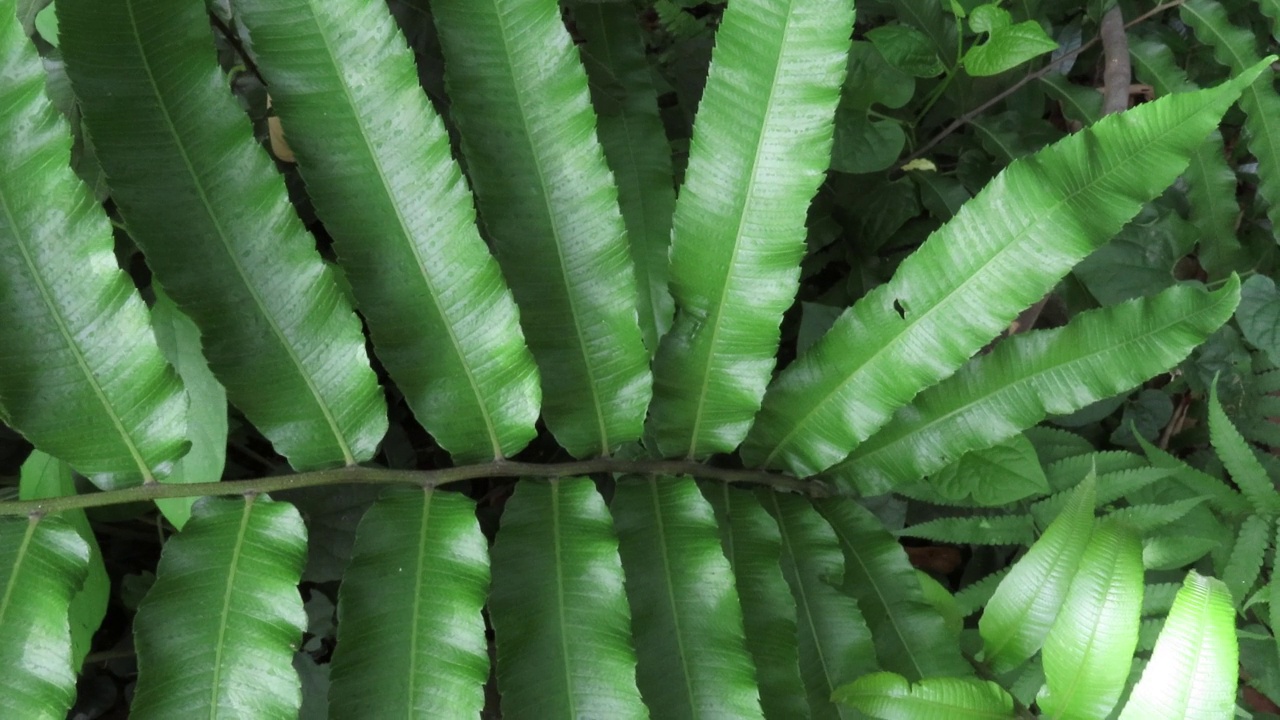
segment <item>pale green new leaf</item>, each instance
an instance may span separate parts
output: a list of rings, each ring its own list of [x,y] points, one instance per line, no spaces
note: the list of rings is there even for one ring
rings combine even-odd
[[[702,486],[703,494],[715,510],[723,552],[730,562],[741,602],[747,648],[753,656],[762,707],[766,718],[794,718],[802,720],[810,715],[798,659],[796,604],[781,570],[781,538],[778,525],[762,506],[756,494],[722,482],[710,482]]]
[[[1275,73],[1269,69],[1243,89],[1239,103],[1246,116],[1244,126],[1246,143],[1258,164],[1258,193],[1267,203],[1267,213],[1274,226],[1280,226],[1280,97],[1275,88]],[[1214,0],[1188,0],[1179,8],[1180,17],[1195,33],[1196,38],[1212,47],[1215,59],[1235,74],[1257,66],[1259,55],[1254,34],[1231,23],[1223,6]],[[1269,66],[1273,56],[1263,60]]]
[[[488,607],[495,634],[498,691],[502,694],[503,717],[511,720],[585,717],[621,720],[649,718],[636,685],[636,655],[632,645],[632,629],[617,541],[607,508],[589,478],[562,478],[547,482],[523,480],[506,503],[492,552],[492,586]]]
[[[692,140],[688,167],[676,206],[671,251],[671,286],[677,309],[674,326],[663,338],[654,365],[655,388],[650,427],[662,455],[697,457],[733,450],[747,434],[775,365],[782,314],[794,302],[805,245],[807,208],[829,165],[835,113],[847,64],[853,16],[852,0],[739,0],[729,5],[722,17]]]
[[[5,338],[0,357],[0,418],[42,450],[64,460],[105,488],[161,477],[185,450],[183,417],[186,401],[180,384],[157,347],[145,305],[116,262],[111,226],[89,191],[70,169],[70,128],[45,95],[45,70],[20,25],[11,2],[0,5],[0,148],[0,272],[0,335]]]
[[[1095,478],[1091,475],[1076,489],[1070,502],[1002,581],[989,601],[979,622],[979,630],[984,643],[984,658],[996,672],[1005,672],[1023,663],[1039,650],[1057,617],[1093,531],[1094,515]]]
[[[285,186],[265,151],[254,141],[251,124],[227,89],[227,81],[216,61],[205,4],[199,0],[69,0],[57,3],[62,53],[95,150],[108,177],[113,198],[133,240],[142,248],[157,282],[201,329],[205,353],[229,398],[298,470],[356,463],[371,458],[387,427],[385,401],[367,359],[363,329],[287,198]]]
[[[1035,540],[1035,522],[1030,514],[937,518],[907,527],[898,532],[901,536],[927,539],[942,543],[988,545],[1028,545]]]
[[[485,704],[483,688],[490,672],[482,610],[489,587],[488,544],[476,520],[474,502],[459,493],[428,489],[392,491],[373,505],[361,520],[352,559],[339,591],[337,644],[331,661],[330,718],[457,718],[478,716]]]
[[[105,616],[111,592],[111,585],[99,546],[85,511],[76,509],[59,512],[58,518],[72,526],[85,543],[89,552],[85,579],[72,598],[69,610],[72,650],[72,667],[79,669]],[[77,494],[74,478],[68,464],[36,450],[22,464],[19,483],[19,500],[29,500],[70,496]]]
[[[1098,526],[1088,544],[1057,619],[1045,640],[1042,655],[1046,685],[1037,698],[1037,704],[1047,717],[1065,720],[1093,720],[1107,717],[1119,699],[1125,685],[1137,640],[1143,597],[1142,546],[1136,534],[1117,523],[1104,521]]]
[[[64,720],[75,699],[76,671],[73,665],[72,633],[68,623],[68,607],[86,575],[90,556],[89,548],[74,528],[56,517],[46,519],[6,518],[0,520],[0,716],[27,720]]]
[[[1150,720],[1154,718],[1178,718],[1182,720],[1220,720],[1234,715],[1238,671],[1238,653],[1234,611],[1230,591],[1218,580],[1200,575],[1193,570],[1187,576],[1160,634],[1151,657],[1118,720]]]
[[[832,703],[831,695],[839,687],[878,669],[871,634],[855,600],[842,591],[845,560],[834,531],[806,498],[762,489],[759,493],[761,503],[777,522],[780,533],[782,568],[796,605],[800,671],[814,720],[855,717],[850,710]]]
[[[1261,515],[1248,515],[1241,524],[1228,560],[1222,572],[1222,581],[1231,592],[1235,606],[1240,608],[1257,581],[1263,564],[1265,554],[1269,548],[1272,534],[1272,521],[1268,517]]]
[[[576,2],[572,13],[577,31],[585,40],[580,49],[589,81],[600,143],[618,186],[619,204],[626,225],[632,257],[637,270],[638,315],[646,346],[653,355],[660,339],[670,328],[675,307],[668,287],[668,256],[672,218],[676,202],[671,152],[659,112],[656,94],[635,8],[626,3]]]
[[[1209,294],[1189,285],[1175,286],[1155,296],[1078,314],[1064,327],[1017,335],[999,344],[993,352],[977,357],[953,376],[924,392],[844,461],[826,474],[835,481],[871,495],[884,493],[898,483],[912,481],[941,468],[964,453],[999,442],[1053,414],[1064,414],[1127,390],[1176,364],[1232,316],[1239,298],[1239,281],[1233,277],[1224,288]]]
[[[785,468],[798,475],[814,475],[841,460],[921,390],[951,374],[1026,308],[1044,296],[1075,263],[1103,244],[1185,168],[1189,153],[1199,146],[1244,85],[1262,71],[1260,66],[1214,89],[1171,96],[1104,119],[1032,156],[1015,161],[900,265],[893,279],[864,296],[840,317],[828,333],[780,375],[770,389],[743,453],[748,464]]]
[[[518,313],[497,265],[477,231],[473,200],[450,149],[448,133],[420,87],[413,55],[384,5],[356,0],[236,0],[237,19],[243,24],[315,209],[331,236],[362,313],[370,328],[376,353],[422,425],[460,462],[499,459],[520,451],[534,435],[540,400],[537,371],[520,329]]]
[[[130,717],[142,720],[187,717],[250,717],[260,720],[296,718],[301,700],[299,678],[291,663],[307,623],[297,586],[305,559],[306,529],[293,505],[251,496],[237,499],[205,498],[197,502],[184,529],[166,541],[153,585],[140,605],[133,625],[139,674]]]
[[[162,481],[168,483],[200,483],[220,481],[226,464],[227,439],[229,429],[226,392],[210,369],[202,351],[200,331],[157,286],[155,290],[156,299],[152,312],[156,338],[161,350],[177,372],[186,387],[189,400],[186,414],[187,438],[191,442],[190,450],[178,460],[173,469]],[[170,523],[181,531],[189,517],[196,498],[156,499],[156,506]]]
[[[763,718],[753,663],[744,642],[742,613],[733,573],[720,544],[714,512],[690,477],[633,476],[619,479],[610,508],[617,531],[636,646],[638,686],[652,716],[664,718]]]
[[[1209,423],[1210,439],[1213,446],[1235,485],[1248,500],[1255,512],[1273,516],[1280,514],[1280,496],[1263,466],[1248,443],[1226,415],[1218,398],[1216,380],[1211,387],[1209,402]]]
[[[482,218],[520,310],[521,323],[542,374],[544,420],[555,438],[575,457],[609,453],[622,444],[640,438],[652,383],[637,316],[636,276],[615,185],[599,143],[584,70],[555,0],[436,0],[430,4],[445,57],[445,77],[451,92],[451,112],[461,131],[462,147]]]
[[[818,501],[816,507],[832,526],[844,555],[844,590],[856,599],[870,629],[880,667],[902,674],[911,681],[930,677],[971,675],[972,668],[959,653],[958,634],[949,631],[938,611],[927,603],[920,579],[903,548],[875,516],[850,498],[832,498]]]
[[[856,681],[837,690],[833,698],[879,720],[1012,720],[1019,717],[1015,712],[1012,698],[998,683],[973,678],[933,678],[914,683],[895,673],[881,672],[865,676]]]

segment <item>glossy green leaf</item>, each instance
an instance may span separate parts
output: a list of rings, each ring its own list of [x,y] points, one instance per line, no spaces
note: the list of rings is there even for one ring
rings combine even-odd
[[[1143,596],[1142,546],[1136,534],[1116,523],[1102,522],[1095,531],[1085,551],[1057,619],[1045,640],[1042,655],[1046,685],[1037,698],[1037,704],[1046,717],[1068,720],[1093,720],[1108,716],[1124,689],[1137,639]]]
[[[58,518],[73,527],[88,548],[88,558],[85,579],[72,598],[69,609],[69,617],[72,647],[72,668],[79,669],[105,616],[110,597],[111,585],[97,541],[84,510],[67,510],[58,514]],[[70,496],[77,493],[71,469],[66,463],[35,450],[21,466],[19,485],[19,500],[29,500]]]
[[[671,286],[678,310],[673,327],[661,342],[654,366],[655,390],[649,425],[662,455],[698,457],[733,450],[746,436],[774,367],[782,314],[793,302],[799,279],[799,264],[805,250],[807,208],[824,176],[830,157],[833,120],[847,62],[854,7],[852,0],[741,0],[728,6],[721,21],[690,150],[689,162],[675,211],[671,253]]]
[[[733,487],[728,483],[710,482],[702,487],[704,495],[715,510],[723,552],[730,562],[742,608],[747,647],[754,661],[762,708],[766,718],[794,718],[802,720],[810,715],[798,659],[796,604],[781,570],[781,538],[778,525],[762,506],[756,493]]]
[[[845,560],[834,531],[807,499],[794,495],[762,490],[759,494],[761,502],[777,522],[780,533],[782,568],[796,605],[800,669],[813,718],[853,718],[851,710],[833,704],[830,697],[837,688],[878,668],[871,634],[855,600],[840,589],[843,583]]]
[[[1014,24],[1008,11],[995,4],[986,4],[975,8],[970,17],[970,26],[975,32],[988,33],[986,40],[968,50],[961,61],[969,76],[978,77],[995,75],[1016,67],[1040,55],[1057,49],[1058,45],[1045,32],[1038,21],[1030,20]]]
[[[132,238],[143,250],[157,281],[201,330],[208,362],[225,387],[228,397],[297,469],[354,464],[372,457],[387,427],[384,399],[367,359],[361,326],[297,216],[270,158],[253,138],[251,125],[226,87],[226,79],[217,65],[204,2],[197,0],[67,0],[58,4],[63,55],[94,147],[110,180],[111,193]]]
[[[222,477],[226,462],[228,427],[228,410],[225,389],[213,374],[203,354],[200,332],[193,322],[181,312],[162,290],[155,288],[156,300],[152,310],[156,338],[162,352],[178,373],[186,387],[189,400],[186,416],[187,438],[191,444],[190,449],[163,480],[167,483],[195,483],[218,482]],[[180,530],[189,518],[195,498],[158,499],[155,504],[170,523]]]
[[[1245,137],[1249,150],[1258,160],[1258,176],[1257,193],[1266,200],[1268,216],[1274,226],[1280,225],[1280,94],[1275,89],[1275,71],[1268,70],[1243,89],[1239,103],[1246,116],[1244,124]],[[1189,0],[1179,7],[1180,18],[1194,31],[1196,38],[1213,49],[1215,60],[1239,74],[1247,68],[1256,67],[1260,57],[1253,32],[1231,24],[1224,6],[1214,0]],[[1274,55],[1263,60],[1269,65]]]
[[[1215,89],[1175,95],[1108,117],[1032,156],[1014,162],[898,267],[892,280],[870,292],[843,314],[829,333],[781,374],[771,387],[743,453],[748,464],[784,468],[798,475],[812,475],[839,461],[889,419],[891,413],[923,389],[952,373],[1027,307],[1044,296],[1073,265],[1112,236],[1185,168],[1188,154],[1200,144],[1244,86],[1262,70],[1260,66]]]
[[[754,667],[744,642],[742,613],[731,567],[720,546],[714,512],[690,477],[636,476],[618,480],[611,506],[624,568],[637,656],[637,683],[652,716],[666,718],[763,718]]]
[[[881,672],[868,675],[837,690],[834,699],[879,720],[996,720],[1017,718],[1012,699],[1007,692],[996,683],[972,678],[935,678],[913,683],[900,675],[888,672]]]
[[[422,425],[460,462],[502,458],[520,451],[534,435],[540,399],[537,370],[520,331],[517,310],[500,272],[477,230],[473,200],[451,153],[447,129],[420,88],[413,56],[384,6],[359,0],[236,0],[237,19],[248,32],[253,51],[316,211],[328,230],[374,340],[375,351]]]
[[[67,124],[47,99],[42,62],[23,32],[11,3],[0,4],[0,134],[0,252],[0,333],[6,340],[0,359],[0,418],[44,451],[66,461],[104,487],[136,483],[163,475],[185,450],[183,414],[186,402],[181,386],[156,345],[146,307],[115,261],[111,225],[91,194],[69,167],[72,141]]]
[[[86,575],[91,551],[74,527],[54,516],[45,519],[7,518],[0,520],[0,715],[27,720],[64,720],[75,698],[76,674],[73,664],[72,633],[68,623],[68,607]]]
[[[1219,400],[1217,382],[1211,386],[1209,402],[1209,430],[1211,442],[1223,464],[1231,475],[1232,481],[1249,502],[1255,512],[1273,516],[1280,514],[1280,495],[1251,447],[1226,415]]]
[[[907,25],[884,25],[867,31],[866,36],[888,63],[902,71],[916,77],[925,78],[934,77],[942,73],[945,69],[926,34]]]
[[[1218,720],[1234,716],[1238,670],[1238,654],[1234,611],[1229,590],[1218,580],[1200,575],[1193,570],[1188,574],[1163,627],[1153,653],[1118,720],[1148,720],[1154,718],[1178,718],[1182,720]]]
[[[637,287],[639,321],[649,353],[656,352],[659,338],[670,329],[675,307],[668,286],[668,254],[675,197],[671,151],[659,112],[656,92],[635,9],[627,3],[577,2],[573,12],[576,30],[585,39],[580,49],[590,85],[593,106],[597,114],[599,140],[618,186],[619,204],[625,222],[638,277]]]
[[[489,587],[488,545],[475,517],[475,503],[461,494],[439,490],[416,489],[389,493],[372,506],[361,521],[352,560],[341,585],[338,603],[338,638],[331,665],[330,718],[419,717],[424,718],[477,717],[484,705],[483,687],[490,673],[482,610]]]
[[[1280,364],[1280,290],[1273,279],[1265,275],[1254,275],[1245,282],[1241,291],[1241,301],[1236,317],[1243,335],[1250,344],[1266,353],[1274,364]]]
[[[598,140],[584,72],[555,0],[437,0],[430,5],[444,52],[452,115],[461,130],[462,147],[482,218],[519,307],[521,322],[542,375],[545,423],[562,446],[577,457],[606,453],[640,437],[651,388],[648,360],[637,319],[635,270],[613,180]]]
[[[1051,492],[1043,468],[1033,446],[1023,435],[1019,434],[1006,441],[988,448],[967,452],[954,462],[931,474],[927,479],[898,490],[911,498],[946,505],[974,505],[982,507],[997,507]]]
[[[1043,534],[1017,562],[1001,582],[987,604],[978,625],[984,644],[983,657],[997,673],[1008,671],[1029,659],[1041,647],[1057,618],[1093,532],[1095,483],[1091,474],[1074,492],[1070,501]]]
[[[649,717],[636,685],[636,655],[632,645],[631,622],[617,542],[606,506],[588,478],[563,478],[546,482],[525,480],[506,503],[492,552],[493,580],[488,606],[497,648],[497,678],[504,718],[540,720],[557,717],[592,717],[622,720]]]
[[[1000,442],[1052,414],[1065,414],[1125,391],[1176,364],[1232,316],[1239,297],[1238,280],[1233,279],[1224,287],[1210,294],[1187,285],[1173,287],[1153,297],[1078,314],[1063,328],[1021,334],[1010,338],[988,354],[977,357],[955,375],[924,392],[849,457],[826,474],[831,480],[869,495],[881,494],[901,482],[910,482],[939,469],[964,453]]]
[[[942,676],[963,676],[972,674],[972,668],[959,652],[958,634],[949,632],[937,610],[926,602],[919,578],[904,549],[875,516],[850,498],[832,498],[816,502],[816,507],[833,529],[844,555],[844,591],[856,599],[870,629],[880,667],[899,673],[911,680]]]
[[[243,499],[205,498],[197,502],[184,529],[166,542],[153,585],[139,607],[133,624],[139,674],[130,717],[141,720],[183,717],[250,717],[263,720],[296,718],[301,700],[298,676],[292,665],[293,652],[301,642],[306,619],[297,587],[305,558],[306,529],[293,505],[253,496]]]

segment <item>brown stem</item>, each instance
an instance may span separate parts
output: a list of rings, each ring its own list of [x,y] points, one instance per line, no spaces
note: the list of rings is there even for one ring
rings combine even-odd
[[[1106,12],[1101,20],[1099,35],[1102,43],[1105,60],[1103,79],[1103,115],[1125,111],[1129,107],[1131,76],[1132,72],[1127,39],[1121,8],[1118,4]]]

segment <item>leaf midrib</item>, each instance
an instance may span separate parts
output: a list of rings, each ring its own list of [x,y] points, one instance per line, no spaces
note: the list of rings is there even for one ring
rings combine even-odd
[[[224,651],[226,647],[226,638],[231,610],[243,546],[245,544],[256,496],[250,495],[244,498],[240,521],[228,566],[222,602],[218,617],[218,628],[214,645],[212,662],[213,666],[210,682],[210,695],[209,716],[210,720],[217,720],[220,716],[219,698],[224,690],[221,681]]]

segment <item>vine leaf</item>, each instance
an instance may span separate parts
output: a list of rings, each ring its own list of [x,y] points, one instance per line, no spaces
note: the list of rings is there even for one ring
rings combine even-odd
[[[832,329],[774,380],[742,452],[748,465],[783,468],[799,476],[814,475],[841,460],[920,391],[950,375],[1026,308],[1045,295],[1072,266],[1106,241],[1185,169],[1189,153],[1199,146],[1243,88],[1264,70],[1262,63],[1215,89],[1172,95],[1104,119],[1030,157],[1013,162],[900,265],[892,280],[868,293],[838,319]]]
[[[305,558],[306,530],[297,511],[289,504],[252,496],[242,499],[204,498],[197,502],[184,529],[166,542],[153,585],[139,606],[134,625],[139,674],[130,716],[143,720],[182,717],[248,716],[272,720],[296,717],[301,701],[299,678],[291,663],[307,622],[297,587]]]
[[[368,324],[378,356],[420,422],[459,463],[498,459],[517,453],[534,437],[540,399],[537,370],[520,328],[517,309],[499,269],[477,230],[473,198],[452,155],[447,130],[420,87],[412,53],[384,5],[353,0],[236,0],[237,20],[244,26],[315,209],[331,236],[361,311]]]
[[[329,705],[333,717],[478,717],[484,704],[483,687],[490,671],[482,611],[489,585],[489,562],[487,542],[476,519],[474,502],[459,493],[428,489],[390,491],[367,511],[359,526],[353,555],[338,594],[338,638],[331,665]]]
[[[387,428],[385,400],[367,358],[361,325],[289,201],[283,180],[258,144],[216,61],[205,4],[197,0],[69,0],[57,4],[62,52],[94,149],[109,179],[111,195],[132,238],[142,249],[156,281],[201,330],[205,354],[230,399],[298,470],[356,464],[372,457]]]

